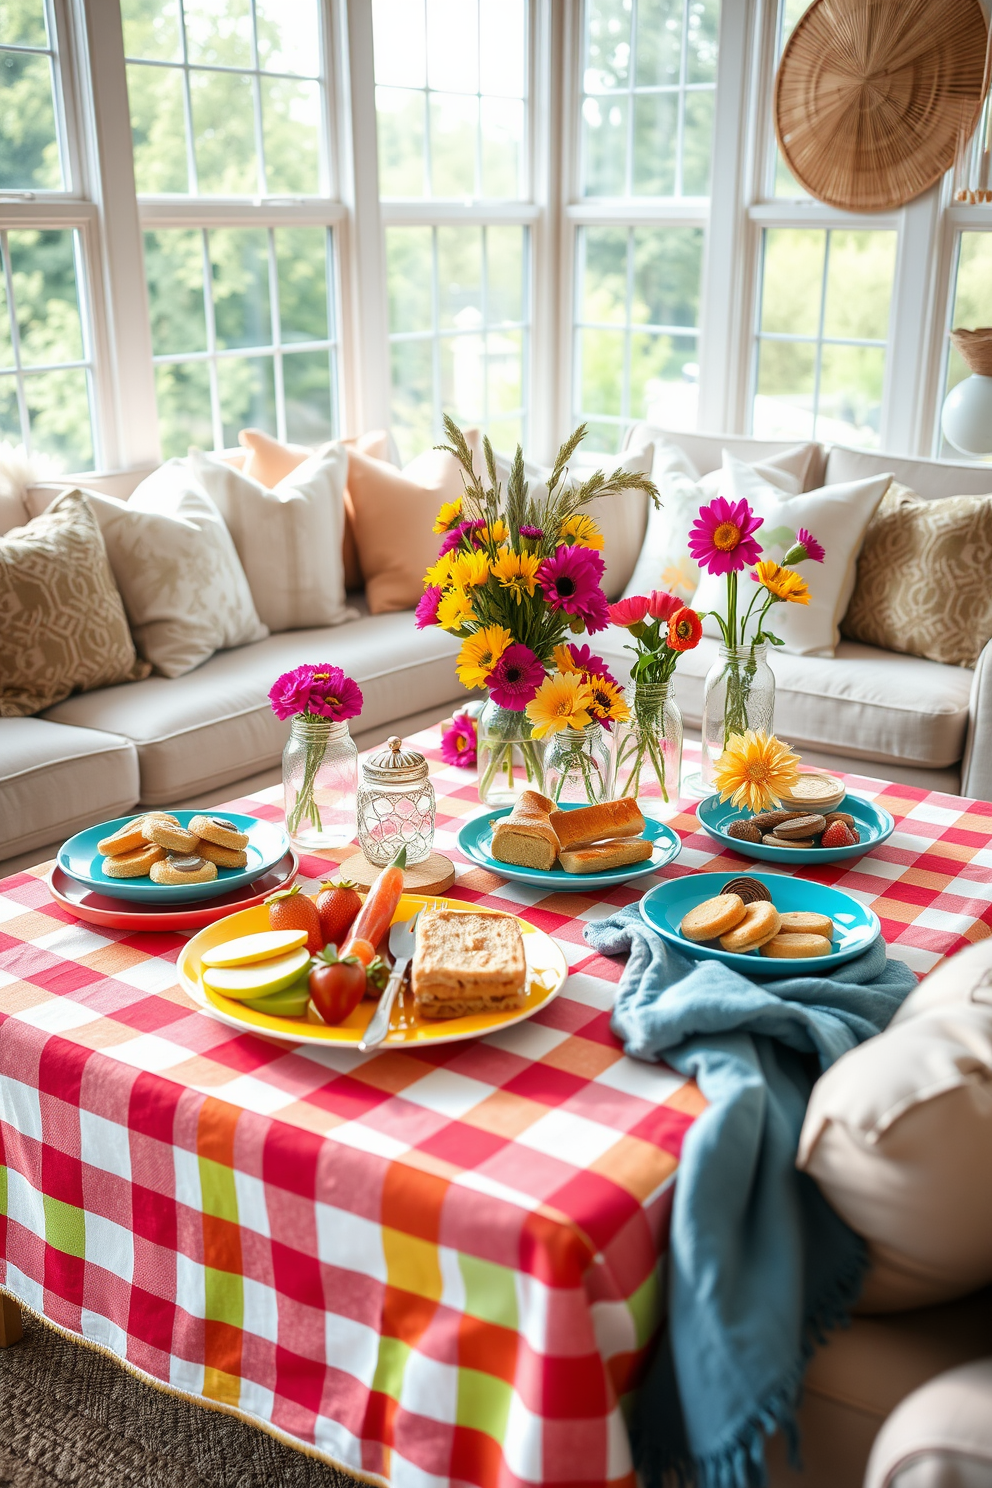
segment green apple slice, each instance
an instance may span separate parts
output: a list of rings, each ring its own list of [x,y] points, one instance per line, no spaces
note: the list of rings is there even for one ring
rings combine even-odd
[[[202,978],[204,985],[233,999],[243,1000],[265,997],[282,990],[297,980],[310,962],[310,954],[305,946],[275,959],[250,965],[219,968],[208,968],[203,971]]]
[[[202,965],[211,968],[225,968],[257,963],[274,959],[305,945],[307,938],[307,930],[272,930],[239,937],[222,943],[204,952],[201,957]]]
[[[302,979],[279,991],[262,998],[252,998],[244,1000],[244,1006],[271,1016],[282,1017],[300,1017],[305,1015],[309,1004],[309,992],[308,975],[304,975]]]

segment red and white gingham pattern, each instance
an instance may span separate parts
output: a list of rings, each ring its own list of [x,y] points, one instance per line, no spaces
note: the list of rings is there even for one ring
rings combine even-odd
[[[572,972],[559,998],[531,1021],[480,1041],[364,1057],[329,1049],[296,1049],[228,1029],[197,1010],[175,982],[181,935],[102,931],[76,922],[52,902],[37,871],[0,882],[0,1282],[26,1305],[169,1386],[232,1408],[352,1469],[400,1486],[633,1483],[620,1401],[635,1381],[660,1317],[657,1281],[681,1139],[703,1103],[695,1088],[665,1068],[626,1060],[607,1027],[619,966],[589,952],[582,925],[638,898],[646,882],[606,894],[546,894],[459,861],[456,897],[519,912],[559,941]],[[889,843],[851,864],[801,871],[873,903],[893,952],[920,973],[963,944],[992,933],[992,806],[858,778],[852,785],[884,801],[899,823]],[[452,852],[459,821],[479,808],[472,776],[440,764],[436,731],[419,737],[435,768],[439,849]],[[663,875],[745,864],[703,834],[690,809],[672,819],[685,840],[681,856]],[[225,805],[279,820],[278,792]],[[328,874],[324,859],[303,861],[307,886]]]

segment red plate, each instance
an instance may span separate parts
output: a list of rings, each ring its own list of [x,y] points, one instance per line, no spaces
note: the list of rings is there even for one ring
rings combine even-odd
[[[70,914],[83,921],[108,927],[132,930],[177,930],[202,928],[234,912],[259,905],[269,895],[291,883],[297,875],[299,861],[294,851],[290,848],[280,861],[253,882],[220,897],[180,907],[150,903],[140,909],[126,907],[133,902],[117,900],[97,892],[69,876],[56,863],[46,879],[53,899]]]

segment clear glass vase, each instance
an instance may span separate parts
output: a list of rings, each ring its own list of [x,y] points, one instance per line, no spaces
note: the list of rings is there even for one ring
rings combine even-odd
[[[613,772],[610,798],[631,797],[637,800],[644,815],[659,818],[670,814],[679,796],[683,740],[683,720],[674,696],[673,682],[639,683],[628,686],[625,697],[631,718],[613,725]]]
[[[767,661],[767,644],[747,645],[732,648],[721,645],[718,654],[705,679],[702,727],[702,780],[705,790],[712,791],[715,766],[731,735],[752,731],[774,732],[775,677]]]
[[[292,719],[290,737],[283,752],[283,781],[287,829],[294,846],[306,851],[343,846],[353,840],[356,832],[357,772],[358,753],[346,722],[334,722],[301,714]]]
[[[532,725],[525,712],[503,708],[488,699],[478,717],[477,752],[480,802],[491,807],[512,806],[526,788],[545,793],[543,760],[545,752],[545,741],[533,738]]]
[[[576,803],[584,805],[595,804],[608,799],[611,770],[610,749],[602,726],[596,725],[583,729],[564,729],[552,737],[545,754],[544,764],[545,794],[560,804]]]

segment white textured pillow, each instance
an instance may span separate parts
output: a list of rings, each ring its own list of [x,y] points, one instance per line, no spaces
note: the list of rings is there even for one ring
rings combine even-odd
[[[101,530],[110,565],[123,602],[138,652],[166,677],[179,677],[205,662],[214,652],[264,639],[269,633],[256,612],[245,575],[220,513],[180,460],[171,460],[141,483],[127,503],[88,491],[84,492]],[[28,506],[45,509],[54,497],[40,487],[28,492]]]
[[[220,460],[191,448],[189,456],[191,469],[219,509],[231,533],[261,619],[274,632],[338,624],[355,616],[346,605],[342,545],[345,518],[344,493],[348,472],[348,452],[341,444],[328,444],[298,466],[271,489]]]
[[[799,570],[809,585],[811,599],[808,605],[776,603],[768,615],[768,628],[782,639],[785,651],[802,655],[832,655],[839,640],[839,623],[847,609],[854,587],[858,555],[869,523],[892,479],[890,474],[791,495],[761,477],[756,470],[724,451],[719,493],[731,503],[745,498],[763,524],[754,535],[762,550],[762,557],[781,562],[801,527],[808,529],[827,551],[824,563],[804,562]],[[726,610],[726,577],[703,574],[692,604],[698,610]],[[753,582],[745,575],[741,578],[742,613],[753,594]],[[719,638],[720,630],[713,617],[703,623],[704,634]]]
[[[691,602],[703,576],[688,549],[689,532],[701,506],[713,500],[719,493],[723,472],[719,469],[701,477],[684,451],[673,443],[656,447],[652,476],[660,491],[661,509],[650,509],[647,530],[634,571],[625,591],[625,596],[648,594],[654,590],[670,591],[687,603]],[[747,468],[788,494],[800,492],[814,446],[803,443]]]

